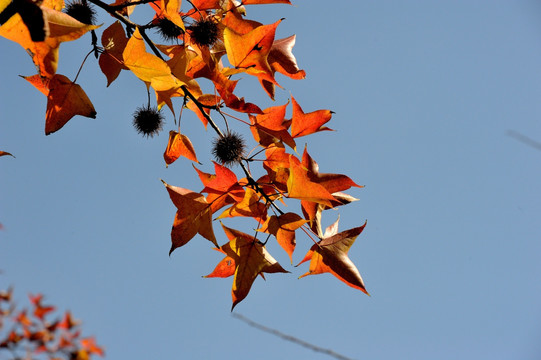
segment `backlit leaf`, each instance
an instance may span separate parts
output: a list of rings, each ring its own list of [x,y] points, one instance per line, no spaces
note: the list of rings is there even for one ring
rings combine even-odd
[[[171,254],[175,249],[184,245],[194,237],[198,233],[213,243],[217,248],[218,245],[213,231],[210,207],[205,198],[202,194],[196,193],[187,189],[169,185],[162,180],[174,205],[177,207],[177,211],[171,233],[171,237],[172,245],[169,254]]]
[[[310,275],[322,274],[327,272],[330,273],[348,285],[362,291],[367,294],[363,280],[358,270],[348,256],[348,252],[357,237],[364,229],[366,222],[362,226],[352,229],[344,231],[328,238],[324,238],[316,244],[313,245],[299,265],[310,260],[310,264],[309,271],[298,278],[301,278]]]
[[[169,134],[169,138],[168,143],[166,149],[164,153],[164,158],[166,165],[166,167],[175,161],[181,156],[183,156],[193,161],[198,162],[196,156],[195,151],[191,142],[187,136],[171,130]]]

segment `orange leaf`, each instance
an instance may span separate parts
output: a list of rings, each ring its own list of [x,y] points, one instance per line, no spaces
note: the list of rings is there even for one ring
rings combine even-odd
[[[40,75],[51,79],[56,72],[58,61],[58,49],[61,42],[69,41],[77,39],[89,31],[100,26],[83,24],[65,13],[41,6],[41,11],[49,29],[49,34],[45,41],[37,42],[33,42],[29,31],[19,14],[14,15],[5,23],[0,28],[0,35],[21,45],[32,57],[34,64],[38,67]]]
[[[267,147],[272,144],[279,142],[285,143],[293,149],[296,150],[296,145],[294,140],[289,133],[286,126],[284,125],[284,121],[287,104],[280,106],[275,106],[264,110],[263,113],[256,116],[250,116],[251,124],[252,122],[251,130],[255,140],[259,142],[262,146]]]
[[[34,307],[34,311],[33,314],[34,316],[42,321],[44,321],[47,314],[54,311],[56,309],[52,306],[46,306],[42,305],[43,295],[39,294],[37,295],[29,295],[30,302],[31,302]]]
[[[239,183],[235,174],[229,169],[217,163],[214,163],[216,175],[207,174],[194,167],[198,174],[205,188],[200,192],[204,192],[208,194],[207,201],[212,204],[212,211],[213,213],[227,204],[242,201],[245,193],[244,189]]]
[[[89,354],[96,354],[103,357],[104,355],[104,350],[96,344],[95,339],[92,337],[87,337],[89,338],[85,338],[81,339],[81,345],[84,349],[88,351]]]
[[[279,244],[288,254],[292,263],[292,255],[296,245],[295,234],[295,230],[299,228],[308,221],[303,219],[299,215],[290,212],[281,215],[268,217],[266,222],[264,223],[259,231],[270,233],[275,236]]]
[[[305,71],[298,68],[296,59],[292,52],[293,47],[295,44],[296,35],[292,35],[292,36],[274,41],[267,59],[274,76],[274,72],[278,72],[291,78],[297,80],[304,79],[306,75]],[[273,83],[261,78],[259,79],[261,84],[271,99],[274,99],[275,87]]]
[[[266,158],[262,165],[266,169],[270,179],[273,184],[278,188],[283,191],[287,191],[287,181],[289,177],[289,160],[290,154],[286,154],[284,147],[269,147],[265,152]]]
[[[300,278],[311,275],[326,273],[330,273],[349,286],[360,290],[369,295],[365,288],[363,280],[358,270],[348,256],[348,252],[355,240],[362,231],[366,225],[366,221],[362,226],[348,230],[342,232],[330,237],[324,238],[317,243],[313,245],[304,258],[297,266],[309,260],[310,264],[309,271],[298,278]]]
[[[226,27],[224,31],[224,42],[230,63],[236,68],[246,69],[247,73],[251,74],[277,85],[267,59],[269,53],[274,39],[276,29],[281,20],[273,24],[260,26],[245,34],[238,34],[233,30]]]
[[[244,5],[264,4],[272,4],[279,3],[286,4],[290,4],[292,3],[288,0],[243,0],[242,3]]]
[[[258,221],[262,221],[266,218],[267,210],[266,205],[260,201],[260,197],[258,193],[251,188],[247,187],[245,193],[245,195],[241,202],[236,203],[231,207],[223,212],[217,219],[221,219],[227,217],[233,217],[237,216],[252,217]]]
[[[38,74],[30,77],[23,77],[48,97],[47,103],[45,133],[48,135],[60,129],[75,115],[80,115],[91,118],[96,118],[96,112],[91,102],[82,88],[63,75],[55,74],[50,81],[42,81]]]
[[[331,201],[335,198],[321,185],[310,180],[307,169],[303,167],[298,159],[292,155],[290,155],[290,174],[287,181],[288,197],[312,201],[327,206],[332,207]]]
[[[321,126],[330,120],[332,116],[332,112],[329,110],[319,110],[305,114],[300,106],[293,97],[291,97],[293,109],[291,129],[291,134],[294,138],[308,135],[317,132],[325,130],[331,130],[331,129]]]
[[[172,75],[171,70],[166,62],[154,55],[146,52],[145,43],[137,27],[132,36],[128,41],[123,53],[124,64],[141,80],[150,85],[157,91],[168,91],[172,89],[178,89],[183,84]]]
[[[198,162],[196,156],[195,151],[191,142],[187,136],[171,130],[169,134],[169,139],[167,147],[164,153],[164,159],[166,163],[166,167],[175,161],[181,156],[184,156],[190,160]]]
[[[187,189],[169,185],[162,180],[166,188],[173,203],[178,209],[176,214],[171,233],[172,246],[169,253],[170,255],[175,249],[184,245],[194,237],[198,233],[213,243],[217,248],[218,246],[213,230],[210,206],[203,195],[198,193],[193,192]]]
[[[4,151],[0,151],[0,156],[9,156],[7,155],[14,157],[11,153]]]
[[[231,241],[221,247],[224,252],[234,260],[235,266],[235,271],[232,289],[232,298],[233,302],[232,309],[247,296],[257,275],[264,272],[269,273],[274,273],[278,272],[287,273],[282,267],[267,251],[265,247],[252,236],[236,230],[228,228],[222,225],[226,234]]]
[[[346,175],[339,174],[323,173],[319,173],[319,166],[316,161],[311,158],[307,151],[306,146],[303,153],[302,161],[302,165],[308,169],[308,175],[311,181],[315,182],[321,185],[331,193],[333,193],[349,189],[351,186],[360,188],[364,187],[357,184]]]
[[[99,58],[99,64],[100,68],[106,77],[108,86],[115,80],[123,69],[125,70],[129,69],[123,64],[123,52],[128,42],[128,38],[126,36],[123,28],[119,21],[116,21],[103,32],[101,40],[104,49]]]
[[[234,259],[229,256],[227,256],[221,260],[212,272],[204,277],[209,278],[217,277],[224,278],[234,275],[235,271],[235,264]],[[214,249],[225,254],[223,250],[219,248]]]
[[[47,104],[45,132],[48,135],[60,129],[75,115],[79,115],[91,118],[96,118],[96,112],[91,102],[84,91],[79,85],[72,82],[66,77],[59,74],[55,74],[49,84],[49,92]]]
[[[34,86],[47,97],[49,94],[49,85],[50,79],[43,77],[38,74],[30,76],[19,76],[21,77],[29,82]]]

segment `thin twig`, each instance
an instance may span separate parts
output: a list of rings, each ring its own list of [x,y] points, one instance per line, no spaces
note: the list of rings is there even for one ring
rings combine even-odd
[[[353,360],[353,359],[340,354],[332,350],[323,348],[312,344],[290,335],[285,334],[275,329],[271,328],[265,326],[255,322],[240,314],[236,313],[232,313],[232,316],[244,322],[250,326],[262,331],[266,332],[281,338],[281,339],[295,343],[295,344],[300,345],[316,352],[323,353],[337,359],[344,360]]]
[[[514,138],[519,141],[524,143],[538,150],[541,150],[541,142],[539,142],[527,136],[513,130],[507,130],[507,135]]]

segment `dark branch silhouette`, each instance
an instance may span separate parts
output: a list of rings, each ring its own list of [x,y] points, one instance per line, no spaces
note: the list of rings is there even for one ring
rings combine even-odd
[[[512,137],[521,142],[534,148],[538,150],[541,150],[541,142],[539,142],[527,136],[513,130],[508,130],[506,134],[511,137]]]
[[[326,354],[340,360],[353,360],[353,359],[337,353],[332,350],[323,348],[312,344],[302,340],[290,335],[285,334],[275,329],[271,328],[265,326],[255,322],[244,316],[238,313],[232,313],[232,316],[244,322],[250,326],[260,330],[271,334],[286,340],[307,348],[313,351]]]

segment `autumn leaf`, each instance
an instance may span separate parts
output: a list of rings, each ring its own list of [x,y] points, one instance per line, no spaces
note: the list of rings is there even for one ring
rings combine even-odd
[[[251,126],[251,130],[255,140],[259,142],[262,146],[266,147],[279,142],[286,144],[295,150],[296,146],[295,142],[284,123],[287,104],[280,106],[275,106],[264,110],[263,113],[255,116],[250,115]]]
[[[229,60],[235,68],[239,68],[246,69],[246,72],[257,77],[268,81],[276,85],[279,85],[275,80],[271,69],[267,60],[274,38],[276,29],[281,20],[273,24],[260,26],[245,34],[239,34],[231,29],[226,27],[224,31],[224,42]]]
[[[0,157],[3,156],[11,156],[15,158],[15,156],[8,152],[4,151],[0,151]]]
[[[225,278],[234,275],[235,271],[235,262],[233,258],[229,256],[226,256],[218,263],[213,271],[209,274],[202,277],[207,278],[216,278],[214,277]],[[225,254],[225,251],[220,248],[215,248],[213,249]]]
[[[282,191],[287,191],[287,182],[289,178],[290,169],[290,154],[286,153],[285,148],[277,146],[273,146],[268,148],[265,153],[266,158],[263,163],[263,166],[267,172],[269,177],[271,181],[276,187]]]
[[[223,219],[221,218],[240,216],[248,217],[252,217],[259,221],[264,221],[266,217],[267,211],[266,205],[260,201],[260,195],[256,191],[251,188],[247,187],[245,191],[245,195],[242,201],[234,203],[233,206],[223,212],[217,219]]]
[[[44,321],[45,317],[48,313],[52,312],[56,309],[52,306],[47,306],[42,304],[43,296],[42,294],[32,295],[30,293],[29,297],[30,301],[34,307],[33,315],[42,321]]]
[[[123,52],[124,63],[139,79],[153,87],[157,91],[168,91],[172,89],[178,89],[183,84],[173,76],[167,63],[155,55],[146,52],[145,43],[137,27],[133,34],[129,40]]]
[[[267,218],[266,222],[264,223],[259,231],[269,233],[275,236],[280,246],[286,251],[292,263],[292,255],[296,245],[295,234],[295,230],[299,228],[307,222],[298,215],[294,213],[289,212],[278,216],[274,215]]]
[[[274,78],[274,73],[277,72],[296,80],[304,79],[306,75],[305,71],[299,69],[296,59],[292,52],[292,50],[295,44],[296,36],[293,35],[286,38],[275,40],[272,45],[270,52],[267,58],[268,63],[272,70]],[[273,83],[264,79],[260,79],[261,84],[271,99],[274,99],[275,87]]]
[[[227,227],[222,225],[226,234],[230,241],[220,248],[235,261],[235,271],[232,289],[232,298],[233,302],[232,309],[247,296],[256,277],[261,273],[278,273],[276,272],[288,273],[282,267],[267,251],[264,245],[257,241],[254,237],[239,231]]]
[[[293,96],[291,97],[293,109],[291,124],[291,134],[294,138],[308,135],[319,131],[330,130],[329,128],[322,126],[330,120],[332,116],[332,112],[329,110],[318,110],[308,113],[304,113],[302,109]]]
[[[291,154],[290,156],[289,163],[290,173],[287,181],[288,197],[293,198],[312,201],[327,206],[332,207],[331,200],[335,200],[332,194],[321,185],[315,182],[311,181],[307,169],[303,167],[299,160]]]
[[[50,81],[46,80],[43,81],[39,75],[35,75],[30,77],[23,77],[43,93],[47,96],[47,104],[45,130],[45,134],[48,135],[59,130],[75,115],[79,115],[91,118],[96,118],[96,112],[91,102],[82,88],[63,75],[55,74]]]
[[[347,176],[342,174],[320,173],[319,170],[319,166],[316,161],[311,158],[307,151],[306,145],[302,157],[302,164],[308,171],[308,176],[310,180],[321,185],[328,191],[331,193],[333,193],[341,191],[346,190],[352,187],[357,187],[361,188],[364,187],[357,184]]]
[[[90,354],[96,354],[103,357],[105,353],[104,352],[103,348],[102,348],[96,344],[95,339],[92,337],[87,337],[89,338],[84,338],[80,339],[82,348],[86,350]]]
[[[58,61],[58,50],[61,43],[77,39],[89,31],[97,28],[100,26],[84,24],[76,20],[63,12],[47,8],[42,6],[41,9],[49,31],[49,33],[45,40],[40,42],[34,42],[28,29],[19,14],[14,15],[5,23],[0,28],[0,35],[21,45],[32,57],[34,63],[39,70],[40,75],[51,79],[56,72]]]
[[[176,214],[171,233],[172,246],[169,253],[170,254],[177,248],[183,246],[194,237],[198,233],[210,241],[218,248],[218,245],[213,231],[210,207],[203,195],[186,189],[170,185],[162,180],[166,188],[173,203],[178,209]]]
[[[163,156],[167,167],[181,156],[183,156],[195,162],[199,162],[196,157],[195,151],[191,142],[187,136],[179,133],[175,131],[171,130],[169,134],[169,140],[165,151]]]
[[[316,244],[313,245],[304,258],[297,266],[309,260],[310,264],[309,271],[298,278],[301,278],[310,275],[326,273],[330,273],[349,286],[360,290],[369,295],[365,288],[363,280],[358,270],[348,256],[348,252],[351,247],[358,236],[364,229],[366,225],[366,221],[361,227],[350,229],[329,237],[325,237]]]
[[[274,4],[278,3],[285,4],[290,4],[291,6],[291,2],[288,0],[243,0],[242,3],[244,5],[264,4]]]
[[[99,64],[100,68],[107,79],[107,87],[116,79],[122,70],[126,70],[128,69],[123,62],[123,52],[128,42],[128,38],[126,36],[123,28],[119,21],[116,21],[103,32],[101,39],[102,45],[104,49],[99,58]]]
[[[214,162],[215,170],[215,174],[209,174],[201,171],[194,166],[194,168],[197,172],[205,188],[200,192],[208,194],[207,201],[211,204],[212,214],[227,204],[229,204],[242,201],[245,193],[243,186],[239,184],[235,173],[226,167]]]

